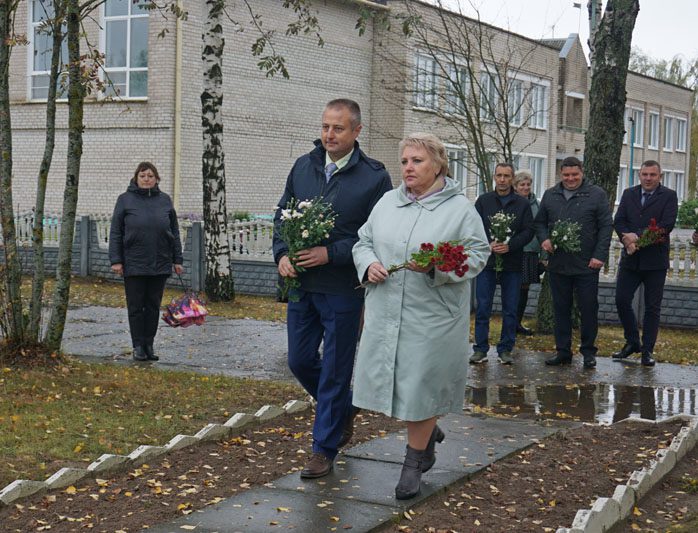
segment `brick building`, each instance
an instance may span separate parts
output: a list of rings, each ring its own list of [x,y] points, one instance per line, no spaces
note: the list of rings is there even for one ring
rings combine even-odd
[[[448,89],[431,76],[429,58],[417,37],[404,37],[396,29],[369,22],[363,37],[354,29],[362,7],[368,5],[395,13],[405,9],[403,1],[329,0],[314,3],[325,44],[321,47],[310,37],[288,37],[283,34],[293,15],[273,0],[259,0],[254,3],[267,29],[277,29],[276,49],[286,57],[292,79],[266,78],[249,51],[257,36],[240,4],[232,9],[231,17],[242,22],[238,29],[226,23],[224,63],[224,99],[226,168],[229,209],[269,214],[277,202],[293,160],[312,148],[312,141],[319,136],[319,119],[325,101],[347,95],[362,105],[365,126],[359,141],[369,154],[385,162],[397,184],[399,174],[396,145],[401,137],[416,130],[431,131],[445,139],[454,162],[451,169],[473,199],[481,188],[476,169],[468,162],[467,149],[451,124],[441,120],[449,100]],[[118,99],[90,98],[85,108],[85,130],[78,213],[110,212],[118,195],[124,190],[138,161],[151,159],[160,169],[162,189],[171,194],[180,214],[201,213],[201,121],[200,117],[202,2],[186,1],[187,21],[168,20],[127,0],[108,0],[92,20],[86,20],[87,38],[106,53],[108,75],[121,92]],[[590,75],[578,37],[572,34],[568,39],[537,41],[484,24],[491,38],[493,63],[516,58],[517,66],[509,81],[512,98],[521,104],[521,114],[511,114],[510,126],[516,130],[514,164],[532,169],[537,193],[554,183],[560,159],[567,155],[583,155]],[[21,1],[15,24],[25,27],[31,44],[13,49],[10,72],[14,150],[14,203],[19,212],[31,209],[43,147],[48,60],[46,39],[39,30],[47,0]],[[686,192],[690,139],[690,90],[632,73],[628,78],[628,117],[635,121],[633,168],[646,158],[660,159],[667,172],[665,183]],[[59,104],[57,140],[47,199],[47,211],[60,211],[65,170],[67,106]],[[443,13],[423,2],[410,3],[427,20],[438,21]],[[629,180],[630,151],[627,142],[623,152],[620,179]],[[459,23],[474,25],[476,21],[459,18]]]

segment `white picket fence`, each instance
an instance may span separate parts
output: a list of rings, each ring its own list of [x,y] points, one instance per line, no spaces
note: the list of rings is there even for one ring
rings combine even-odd
[[[264,218],[244,221],[236,220],[229,222],[229,233],[234,259],[256,261],[273,261],[272,243],[273,229],[273,222]],[[670,267],[667,276],[667,283],[691,286],[698,286],[697,260],[698,248],[692,245],[689,237],[672,235]],[[19,246],[31,246],[33,218],[33,213],[25,213],[14,217]],[[53,214],[44,216],[44,247],[58,246],[60,233],[61,217]],[[608,281],[616,278],[621,255],[622,245],[614,235],[611,245],[608,262],[603,272],[603,278]],[[111,216],[106,214],[97,214],[89,216],[96,227],[99,246],[104,249],[108,248]],[[193,221],[187,218],[180,219],[180,234],[184,248]]]

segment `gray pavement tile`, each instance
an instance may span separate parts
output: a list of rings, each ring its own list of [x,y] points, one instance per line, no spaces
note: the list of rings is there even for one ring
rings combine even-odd
[[[320,533],[324,531],[368,531],[392,517],[396,511],[390,507],[340,499],[329,499],[319,495],[267,488],[261,488],[243,493],[222,503],[188,515],[171,523],[151,527],[147,529],[147,533],[182,533],[182,525],[195,526],[194,532],[247,533],[267,533],[275,531],[296,531],[300,533]]]

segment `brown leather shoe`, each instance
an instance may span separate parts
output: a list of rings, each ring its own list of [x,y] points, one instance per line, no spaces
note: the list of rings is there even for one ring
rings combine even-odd
[[[343,429],[341,438],[337,446],[338,449],[340,449],[347,445],[350,441],[353,435],[354,429],[354,422],[356,415],[362,410],[357,407],[352,407],[351,414],[346,418],[345,423]]]
[[[310,479],[319,478],[325,476],[331,472],[333,467],[333,460],[327,457],[323,454],[319,452],[313,452],[302,471],[301,470],[300,478]]]

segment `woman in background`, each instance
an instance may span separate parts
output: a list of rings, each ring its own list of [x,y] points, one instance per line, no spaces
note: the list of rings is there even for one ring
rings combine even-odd
[[[183,272],[182,249],[176,213],[170,197],[158,189],[160,178],[156,168],[151,162],[143,162],[138,165],[125,193],[118,197],[111,221],[109,252],[112,271],[118,275],[123,276],[134,359],[138,361],[157,361],[153,346],[159,319],[160,307],[166,281],[173,270],[179,275]]]

